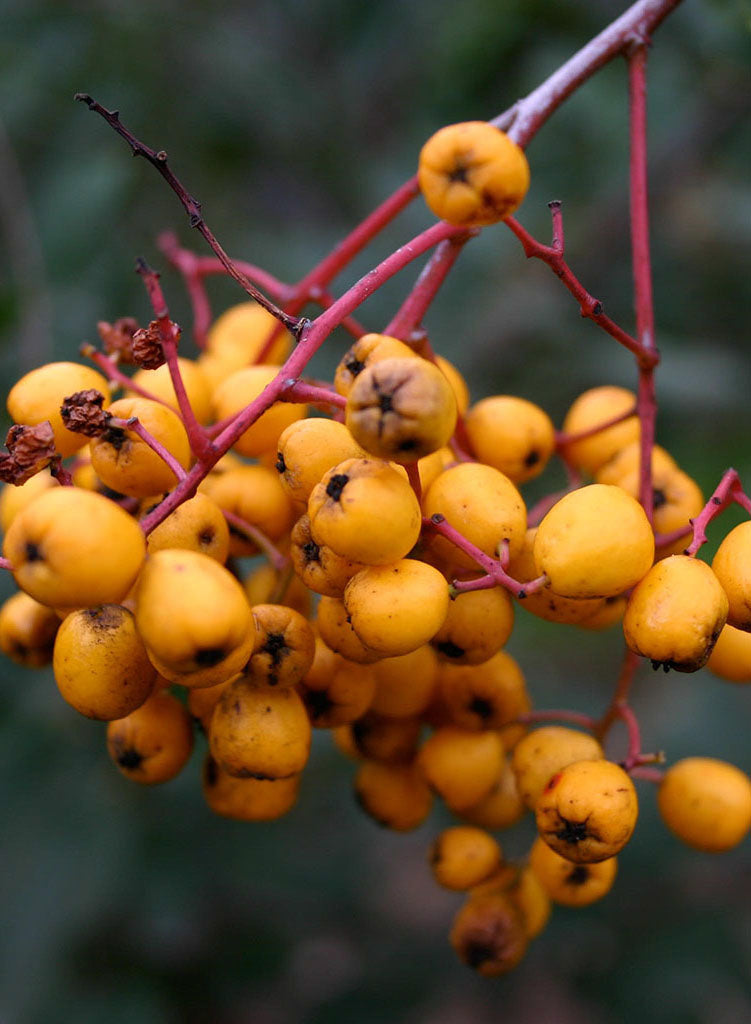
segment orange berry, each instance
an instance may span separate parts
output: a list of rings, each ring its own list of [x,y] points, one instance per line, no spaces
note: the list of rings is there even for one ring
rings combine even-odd
[[[484,226],[503,220],[519,207],[529,187],[529,167],[523,150],[506,134],[487,122],[474,121],[450,125],[439,130],[423,146],[419,158],[418,181],[427,205],[436,216],[451,223],[469,226]]]

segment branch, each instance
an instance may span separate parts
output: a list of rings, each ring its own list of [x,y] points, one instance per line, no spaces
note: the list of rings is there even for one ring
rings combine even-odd
[[[120,121],[119,111],[109,111],[87,94],[77,92],[74,98],[87,104],[90,109],[99,114],[130,146],[134,156],[142,156],[157,170],[176,194],[189,217],[190,226],[196,228],[219,259],[229,275],[253,298],[297,337],[304,326],[305,320],[285,313],[256,288],[238,268],[226,253],[205,222],[201,210],[201,204],[191,196],[169,167],[165,150],[155,151],[138,140]]]
[[[581,85],[598,70],[615,57],[624,52],[636,41],[645,41],[681,0],[639,0],[620,17],[589,42],[536,89],[491,122],[502,128],[511,121],[507,134],[524,148],[556,109]]]

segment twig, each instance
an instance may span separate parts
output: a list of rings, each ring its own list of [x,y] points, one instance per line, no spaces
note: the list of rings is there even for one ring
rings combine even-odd
[[[189,217],[190,226],[197,229],[221,262],[230,276],[254,299],[276,318],[297,337],[304,326],[305,320],[287,314],[267,298],[236,266],[219,243],[204,220],[199,202],[190,195],[168,165],[167,153],[163,150],[156,151],[142,143],[120,122],[119,111],[109,111],[87,94],[77,92],[75,99],[86,103],[89,108],[100,115],[130,146],[134,156],[142,156],[162,175],[177,196]]]

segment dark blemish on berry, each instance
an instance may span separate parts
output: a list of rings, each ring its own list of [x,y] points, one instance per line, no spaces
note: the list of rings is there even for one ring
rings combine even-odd
[[[277,452],[276,468],[280,475],[286,473],[286,466],[284,458],[282,452]]]
[[[467,183],[468,168],[460,162],[457,162],[452,170],[448,174],[448,178],[451,183]]]
[[[667,503],[667,498],[664,491],[658,488],[653,488],[653,505],[655,510],[660,508]]]
[[[393,396],[388,394],[379,395],[378,405],[382,413],[385,413],[393,411]]]
[[[494,960],[496,953],[496,949],[490,943],[481,941],[475,941],[467,944],[464,950],[464,954],[466,962],[470,967],[477,968],[481,966],[486,962]]]
[[[587,826],[587,822],[573,822],[562,817],[560,819],[563,827],[554,833],[555,837],[566,844],[574,845],[585,840],[591,836]]]
[[[215,786],[218,780],[218,767],[216,762],[212,757],[208,757],[205,763],[204,776],[205,781],[208,786]]]
[[[261,649],[270,655],[273,666],[277,667],[286,656],[290,653],[290,649],[286,642],[285,637],[283,633],[268,633],[266,641]]]
[[[344,363],[346,369],[355,377],[359,375],[365,368],[365,363],[354,357],[353,357]]]
[[[34,562],[43,560],[40,548],[34,543],[30,542],[26,542],[25,549],[26,560],[29,562]]]
[[[113,605],[104,605],[96,607],[84,609],[83,613],[93,629],[103,632],[119,628],[125,617],[123,614],[124,609],[119,606]]]
[[[333,501],[339,501],[345,487],[349,480],[348,474],[334,474],[329,481],[326,488],[326,493]]]
[[[436,644],[436,649],[445,656],[451,658],[460,658],[465,655],[466,651],[451,641],[447,640]]]
[[[202,668],[211,668],[218,664],[225,658],[226,654],[223,648],[215,647],[213,648],[207,648],[198,650],[195,658],[196,664]]]
[[[301,546],[301,550],[305,559],[306,565],[312,562],[320,562],[320,548],[312,539]]]
[[[414,438],[406,438],[400,442],[397,450],[405,452],[413,451],[418,448],[419,441]]]
[[[561,772],[557,772],[551,776],[546,785],[543,792],[548,792],[552,790],[557,785],[559,781],[561,776]]]
[[[304,695],[304,702],[312,721],[315,722],[330,711],[335,705],[329,696],[327,691],[321,690],[309,690]]]
[[[125,770],[132,771],[139,769],[144,759],[142,754],[132,747],[127,747],[118,752],[116,758],[117,764]]]
[[[484,721],[490,718],[493,713],[493,707],[490,701],[479,697],[474,697],[468,705],[468,710],[474,714],[478,715]]]
[[[205,527],[198,535],[198,540],[201,545],[206,546],[210,545],[215,538],[215,529],[212,527]]]
[[[567,884],[574,886],[579,886],[584,884],[588,881],[589,875],[589,868],[584,865],[577,865],[568,875],[566,879]]]
[[[111,445],[116,451],[120,451],[128,440],[126,432],[122,429],[118,427],[109,427],[102,435],[102,441],[107,444]]]
[[[524,459],[524,463],[525,467],[530,468],[536,465],[540,461],[541,457],[540,453],[536,450],[531,450]]]

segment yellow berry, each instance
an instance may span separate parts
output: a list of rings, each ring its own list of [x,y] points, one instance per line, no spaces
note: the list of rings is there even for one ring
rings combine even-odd
[[[580,907],[587,906],[597,901],[607,894],[613,886],[617,871],[617,858],[613,857],[596,863],[584,864],[576,864],[558,854],[539,837],[533,843],[530,854],[530,867],[550,897],[554,902],[567,907]]]
[[[455,724],[467,729],[497,729],[508,724],[530,709],[531,704],[527,692],[524,677],[517,662],[505,651],[500,651],[480,665],[462,665],[442,664],[439,671],[439,686],[444,705]],[[524,731],[524,727],[520,727],[520,736]],[[507,743],[508,748],[515,743]]]
[[[444,658],[455,664],[476,665],[487,661],[503,647],[511,634],[514,621],[514,606],[508,591],[500,587],[490,589],[470,591],[458,594],[449,604],[448,612],[444,623],[431,642]]]
[[[395,831],[409,831],[419,826],[428,817],[433,801],[433,796],[423,777],[412,763],[387,763],[366,759],[359,766],[355,780],[355,796],[360,807],[379,824]]]
[[[654,559],[654,537],[647,517],[637,501],[617,486],[592,484],[568,493],[553,506],[540,523],[534,544],[534,558],[538,572],[548,575],[552,591],[566,597],[583,598],[616,596],[635,584],[646,575]]]
[[[508,760],[498,781],[489,794],[477,803],[463,810],[461,816],[470,823],[492,830],[507,828],[515,824],[523,817],[527,810],[518,788],[515,775]]]
[[[497,869],[501,863],[502,853],[499,844],[486,830],[475,826],[462,825],[444,829],[432,844],[429,853],[429,860],[433,874],[439,885],[452,890],[468,890],[489,878]]]
[[[623,623],[625,641],[634,653],[651,659],[652,663],[685,672],[695,672],[706,663],[727,618],[728,600],[717,578],[710,567],[697,559],[684,555],[672,555],[654,565],[629,596]]]
[[[93,438],[90,445],[92,468],[106,486],[123,494],[139,497],[148,497],[173,488],[177,482],[174,472],[150,446],[132,431],[117,427],[109,427],[101,436]],[[190,465],[191,453],[187,435],[181,420],[172,410],[156,402],[138,397],[127,397],[114,402],[109,409],[112,415],[124,420],[137,417],[142,426],[173,455],[179,464],[186,470]]]
[[[366,646],[355,632],[349,620],[350,618],[342,600],[331,597],[322,597],[318,603],[316,621],[318,631],[328,647],[345,658],[360,664],[367,664],[378,660],[382,655]]]
[[[751,571],[748,566],[751,555],[751,522],[743,522],[730,531],[722,541],[712,562],[712,569],[726,593],[729,603],[729,608],[727,620],[733,627],[751,632]]]
[[[590,389],[579,396],[567,412],[562,428],[564,435],[578,435],[586,432],[587,436],[564,445],[563,454],[575,467],[592,476],[621,449],[639,439],[640,433],[639,420],[635,413],[610,426],[605,426],[619,416],[636,407],[636,397],[632,391],[621,387],[608,385]]]
[[[15,517],[5,537],[3,553],[10,561],[18,586],[43,604],[58,608],[73,608],[120,602],[133,585],[145,556],[145,540],[140,526],[117,504],[100,494],[73,487],[56,487],[44,491]]]
[[[300,773],[308,760],[311,740],[311,727],[303,702],[294,688],[281,689],[254,682],[249,677],[240,677],[226,687],[215,707],[211,721],[209,739],[211,753],[220,767],[229,774],[241,778],[268,779],[285,779]]]
[[[331,650],[320,637],[315,636],[315,655],[311,666],[297,685],[313,726],[319,728],[332,728],[352,722],[361,717],[370,708],[375,688],[375,679],[372,667],[349,661]]]
[[[658,807],[664,822],[677,837],[690,846],[706,852],[723,852],[736,846],[744,839],[751,827],[751,781],[747,775],[735,766],[724,761],[705,757],[690,757],[676,763],[667,770],[658,790]]]
[[[36,474],[22,485],[5,484],[0,491],[0,529],[2,533],[6,533],[16,515],[40,494],[47,489],[58,487],[58,483],[46,469]]]
[[[260,465],[245,465],[230,469],[212,480],[207,481],[205,492],[221,510],[236,516],[261,532],[265,537],[274,542],[279,540],[290,530],[294,515],[291,503],[273,470]],[[229,523],[229,553],[237,558],[258,554],[259,547],[239,526]]]
[[[204,425],[211,420],[213,407],[211,385],[198,362],[178,356],[178,365],[189,403],[198,422]],[[167,403],[171,409],[179,415],[180,411],[168,364],[166,363],[155,369],[142,369],[134,374],[132,381],[155,398]]]
[[[40,667],[51,663],[56,633],[60,624],[60,620],[56,612],[35,600],[23,591],[10,596],[0,607],[0,650],[16,663],[30,667]]]
[[[726,624],[723,628],[711,653],[706,667],[713,673],[721,678],[736,683],[742,683],[751,682],[751,634]]]
[[[219,384],[214,393],[215,416],[220,421],[235,415],[256,399],[279,372],[276,365],[260,364],[238,369]],[[305,404],[277,401],[270,406],[240,437],[234,444],[235,451],[245,456],[258,456],[275,450],[281,434],[288,425],[306,416]]]
[[[369,453],[381,458],[411,463],[445,446],[453,435],[457,416],[456,399],[447,378],[435,365],[423,359],[397,357],[376,362],[358,375],[347,396],[346,424],[355,440]]]
[[[206,555],[182,549],[168,549],[157,552],[149,558],[139,579],[136,595],[136,623],[151,657],[159,672],[167,678],[187,686],[209,686],[227,679],[242,669],[254,649],[255,631],[251,611],[242,587],[227,569]]]
[[[316,542],[313,538],[310,526],[310,518],[307,514],[300,517],[291,532],[290,558],[297,577],[307,587],[316,593],[330,597],[341,597],[348,582],[355,574],[365,567],[362,562],[355,562],[336,553],[328,545]]]
[[[307,506],[313,540],[327,545],[344,558],[370,565],[386,565],[405,557],[417,541],[421,527],[420,505],[406,479],[384,461],[373,459],[349,459],[333,467],[313,489]]]
[[[307,505],[310,494],[315,486],[332,467],[348,459],[366,457],[366,453],[343,423],[321,417],[298,419],[285,429],[279,437],[276,466],[282,486],[293,501]]]
[[[193,728],[189,714],[178,699],[166,692],[156,691],[142,705],[125,717],[109,722],[107,729],[107,745],[110,756],[123,775],[142,784],[159,784],[170,780],[180,772],[189,759],[193,746]]]
[[[111,604],[75,611],[65,617],[58,631],[54,647],[53,670],[59,691],[68,704],[87,717],[107,721],[123,718],[142,705],[152,692],[157,675],[135,626],[135,619],[131,612],[119,605]]]
[[[204,761],[203,778],[203,793],[209,808],[218,815],[241,821],[264,821],[275,820],[289,811],[296,801],[299,791],[301,775],[294,775],[287,778],[273,780],[235,777],[222,770],[210,753]]]
[[[105,406],[109,404],[110,393],[106,379],[97,371],[85,365],[68,362],[53,362],[34,369],[19,380],[8,394],[7,403],[8,412],[16,423],[34,426],[48,420],[52,426],[56,450],[65,458],[88,444],[88,438],[83,434],[70,431],[63,425],[60,409],[64,399],[81,390],[95,389],[105,396]]]
[[[434,480],[423,499],[423,511],[427,518],[439,513],[467,539],[485,553],[498,558],[498,548],[503,540],[508,540],[511,554],[516,554],[523,546],[526,527],[526,509],[523,499],[515,486],[504,474],[490,466],[466,462],[448,468]],[[476,570],[477,566],[473,560],[444,538],[437,537],[430,542],[435,551],[450,564]]]
[[[366,647],[388,657],[405,654],[416,649],[433,637],[444,622],[449,604],[448,584],[440,572],[424,562],[411,559],[403,559],[388,565],[367,567],[351,578],[344,592],[344,603],[353,629]]]
[[[576,863],[595,863],[615,856],[626,844],[633,833],[638,813],[638,802],[633,784],[627,773],[614,762],[600,758],[574,762],[564,767],[550,778],[536,804],[535,811],[538,830],[544,841],[562,856]]]
[[[461,812],[474,806],[487,796],[498,782],[505,767],[503,744],[496,731],[487,730],[478,732],[461,729],[455,726],[445,726],[438,729],[426,740],[418,755],[418,763],[428,783],[444,800],[452,810]]]
[[[522,914],[517,906],[505,892],[496,890],[469,896],[455,917],[450,934],[450,941],[460,959],[483,976],[492,977],[504,974],[516,967],[523,957],[527,947],[527,934]]]
[[[496,223],[511,215],[520,205],[529,187],[529,167],[523,151],[509,136],[488,122],[474,121],[446,126],[434,134],[423,146],[419,158],[418,181],[427,205],[436,216],[451,223],[469,226],[482,226]]]
[[[166,548],[182,548],[195,551],[207,555],[222,564],[226,561],[229,552],[230,538],[228,525],[218,504],[204,493],[199,493],[181,504],[150,533],[147,539],[147,550],[149,555]]]
[[[356,380],[363,371],[377,362],[394,357],[420,359],[413,349],[400,340],[387,335],[368,333],[359,338],[348,350],[337,365],[334,377],[334,385],[337,392],[346,397]]]
[[[522,483],[535,477],[542,472],[555,448],[555,429],[548,415],[538,406],[522,398],[508,395],[495,395],[479,401],[468,410],[465,419],[465,427],[474,453],[480,462],[495,467],[515,483]]]
[[[315,634],[304,616],[290,607],[279,604],[258,604],[251,609],[256,631],[256,638],[253,652],[244,671],[256,682],[260,682],[273,687],[284,688],[296,685],[310,669],[313,663],[315,650]]]
[[[228,367],[231,371],[255,363],[272,332],[277,330],[280,324],[274,316],[253,300],[233,305],[215,320],[208,332],[206,340],[206,353]],[[281,329],[274,341],[270,351],[264,358],[266,364],[280,364],[285,360],[291,347],[291,337],[288,331]]]
[[[406,654],[382,659],[374,664],[375,690],[371,705],[374,711],[390,717],[408,717],[421,714],[428,706],[434,694],[438,673],[438,659],[432,647],[426,644]]]
[[[567,765],[580,760],[588,760],[605,757],[600,744],[594,737],[581,731],[561,726],[542,726],[531,731],[517,743],[512,756],[512,765],[520,792],[527,806],[534,811],[538,800],[551,777]]]

